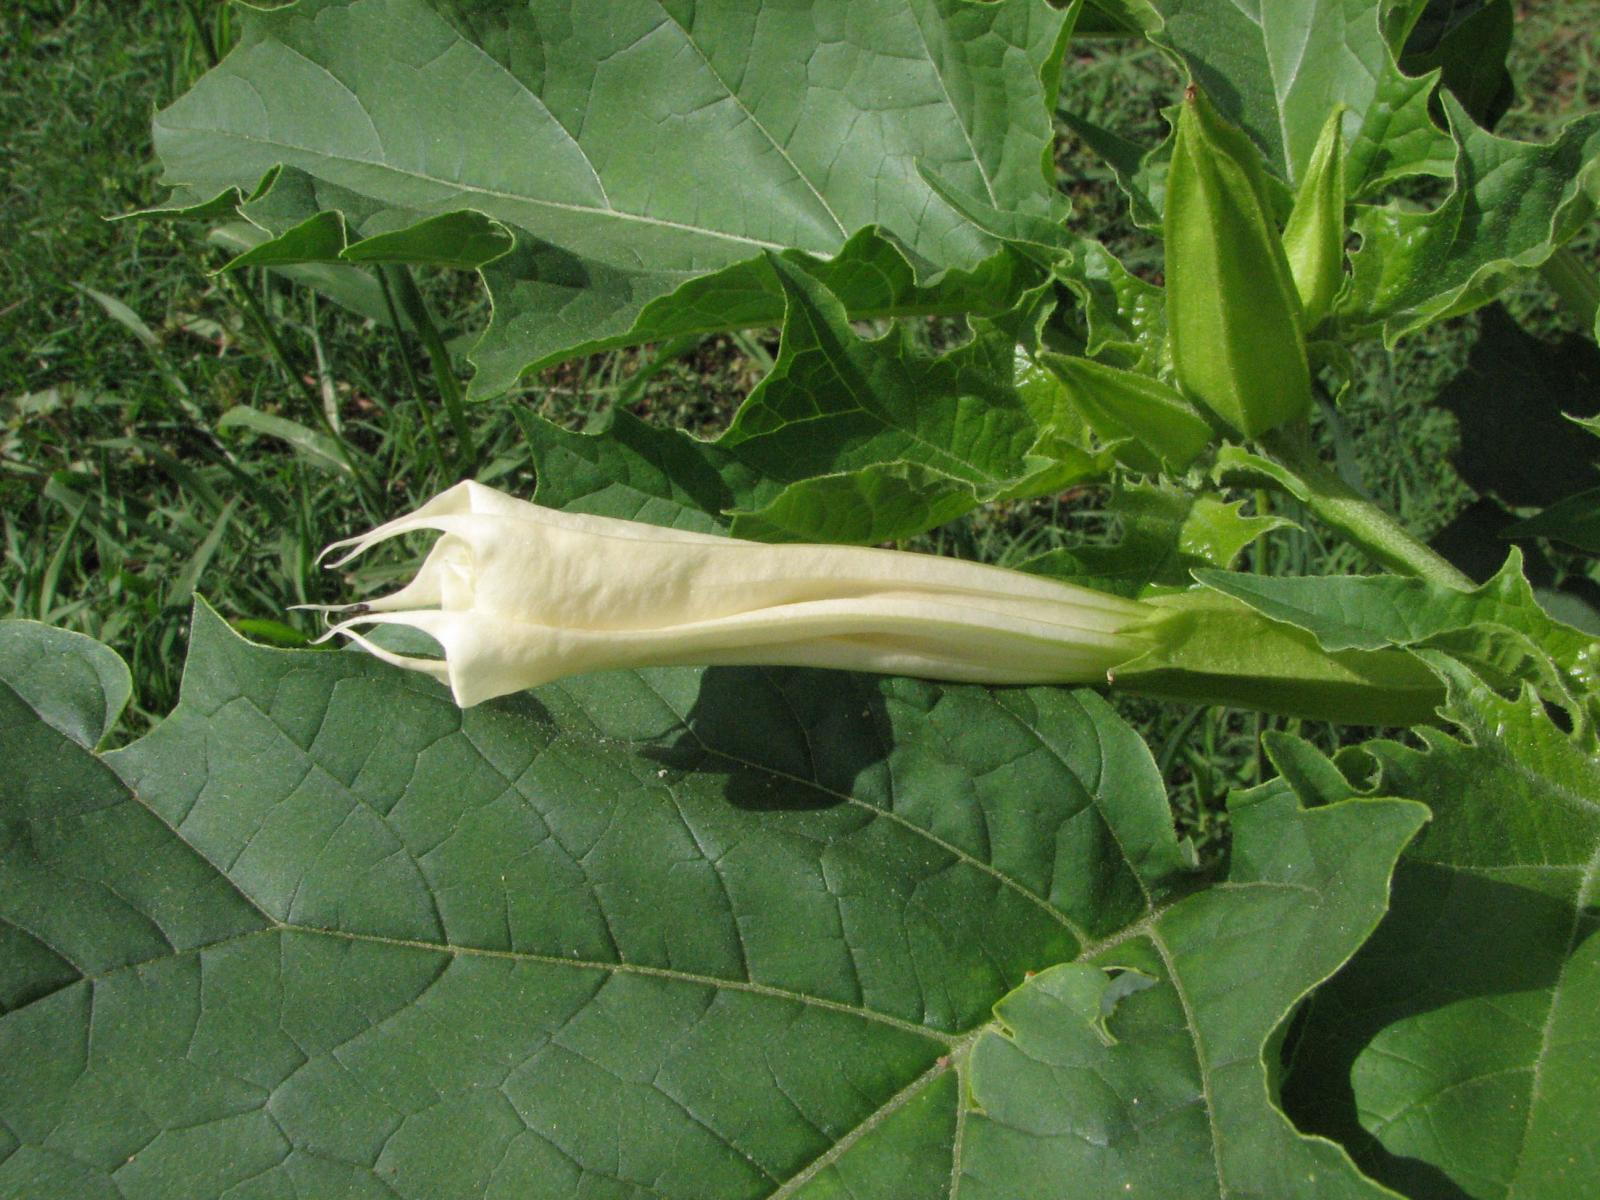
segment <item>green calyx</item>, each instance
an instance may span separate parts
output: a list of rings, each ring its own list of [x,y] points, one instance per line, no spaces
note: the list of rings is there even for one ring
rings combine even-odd
[[[1301,302],[1305,330],[1313,330],[1325,319],[1344,280],[1345,190],[1344,151],[1341,128],[1345,106],[1339,105],[1330,113],[1303,174],[1281,241]]]
[[[1305,416],[1311,407],[1310,374],[1303,331],[1300,297],[1272,213],[1258,151],[1241,131],[1227,123],[1198,90],[1189,88],[1178,122],[1167,189],[1164,225],[1167,316],[1173,363],[1179,387],[1242,435],[1250,438]]]
[[[1123,464],[1135,470],[1181,472],[1213,441],[1214,432],[1210,424],[1182,395],[1149,376],[1086,359],[1045,352],[1040,361],[1066,385],[1068,398],[1084,421],[1100,438],[1117,444],[1113,452]]]
[[[1320,647],[1312,633],[1269,618],[1232,598],[1207,589],[1200,588],[1144,601],[1155,613],[1146,623],[1125,632],[1150,639],[1151,649],[1109,672],[1110,683],[1121,690],[1166,699],[1231,706],[1349,724],[1406,726],[1431,721],[1445,694],[1439,680],[1419,659],[1402,649],[1328,651]]]

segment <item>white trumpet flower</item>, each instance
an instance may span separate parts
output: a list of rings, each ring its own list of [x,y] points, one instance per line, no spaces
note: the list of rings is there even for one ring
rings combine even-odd
[[[1104,682],[1109,669],[1140,653],[1149,643],[1131,630],[1151,616],[1145,604],[1000,568],[923,554],[850,546],[766,544],[542,508],[474,482],[463,482],[413,512],[324,551],[348,550],[335,567],[390,538],[418,530],[441,533],[413,580],[395,593],[366,603],[328,608],[346,615],[328,631],[349,638],[389,663],[426,672],[447,683],[462,707],[565,677],[605,669],[671,665],[800,665],[908,675],[940,680],[1005,684]],[[357,630],[382,623],[415,627],[443,647],[444,660],[399,655],[375,645]]]

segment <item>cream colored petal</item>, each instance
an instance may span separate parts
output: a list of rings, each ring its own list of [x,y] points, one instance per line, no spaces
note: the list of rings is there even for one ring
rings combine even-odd
[[[928,678],[1010,684],[1100,682],[1109,668],[1133,656],[1140,644],[1128,636],[992,614],[939,600],[871,598],[806,602],[722,618],[642,631],[601,631],[565,629],[462,612],[421,611],[359,615],[335,627],[341,634],[370,623],[406,624],[430,634],[445,649],[449,682],[459,703],[467,705],[569,676],[607,669],[676,665],[793,665],[914,674]]]
[[[934,556],[856,547],[762,544],[544,509],[471,482],[442,493],[413,513],[338,545],[351,548],[341,562],[399,534],[426,529],[441,534],[410,584],[355,611],[334,630],[370,646],[355,629],[378,623],[408,624],[432,635],[445,651],[445,663],[380,655],[446,679],[463,705],[574,674],[611,668],[681,664],[807,665],[909,673],[935,678],[1002,683],[1099,681],[1109,667],[1133,657],[1141,643],[1124,632],[1148,612],[1140,603],[1006,570]]]

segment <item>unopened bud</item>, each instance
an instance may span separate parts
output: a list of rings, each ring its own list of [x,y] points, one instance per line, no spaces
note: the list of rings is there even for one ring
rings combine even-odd
[[[1302,328],[1299,297],[1271,211],[1258,151],[1241,131],[1227,123],[1198,91],[1190,87],[1181,110],[1167,186],[1164,226],[1167,317],[1175,372],[1180,388],[1244,436],[1253,437],[1305,416],[1311,406],[1310,374]]]

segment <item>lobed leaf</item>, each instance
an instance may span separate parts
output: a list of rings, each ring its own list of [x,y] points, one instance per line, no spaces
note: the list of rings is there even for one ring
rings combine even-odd
[[[1230,566],[1242,551],[1270,530],[1290,524],[1283,518],[1242,515],[1243,501],[1225,502],[1212,495],[1187,493],[1172,486],[1135,482],[1122,485],[1108,502],[1107,510],[1121,522],[1121,538],[1116,544],[1087,546],[1047,552],[1022,564],[1022,569],[1121,594],[1136,597],[1186,588],[1195,569]]]
[[[1271,1105],[1263,1049],[1294,1001],[1348,955],[1383,911],[1387,871],[1422,815],[1414,804],[1358,800],[1309,813],[1283,798],[1241,809],[1231,882],[1195,895],[1148,750],[1095,696],[1050,689],[984,691],[817,672],[709,670],[603,674],[462,712],[431,682],[359,654],[271,650],[244,643],[200,605],[179,709],[147,738],[101,760],[51,728],[12,687],[0,687],[0,713],[19,751],[0,787],[12,848],[0,859],[9,1009],[0,1019],[0,1190],[9,1194],[453,1196],[928,1197],[1028,1193],[1026,1180],[1089,1168],[1108,1195],[1133,1171],[1158,1192],[1225,1194],[1259,1183],[1281,1197],[1379,1195],[1331,1144],[1297,1136]],[[1115,1010],[1100,1023],[1119,1044],[1073,1062],[1074,1024],[1039,1030],[1027,1010],[1059,1003],[1062,972]],[[1034,1090],[1039,1070],[1068,1085],[1053,1094],[1114,1136],[1093,1162]],[[1042,1037],[1040,1061],[1015,1060]]]
[[[1145,6],[1160,19],[1150,39],[1173,53],[1224,113],[1248,132],[1280,179],[1298,183],[1329,112],[1339,103],[1349,107],[1347,177],[1351,195],[1373,190],[1394,179],[1417,174],[1448,175],[1454,152],[1449,140],[1432,122],[1427,107],[1438,73],[1411,79],[1399,70],[1385,6],[1373,0],[1287,0],[1252,6],[1210,4],[1186,0],[1148,0]]]
[[[1419,213],[1398,205],[1364,207],[1353,222],[1362,244],[1352,258],[1352,280],[1336,309],[1350,324],[1381,325],[1387,345],[1401,337],[1438,320],[1472,310],[1496,296],[1514,271],[1541,265],[1593,216],[1595,197],[1600,193],[1600,113],[1575,118],[1546,146],[1497,137],[1477,127],[1455,99],[1447,93],[1442,101],[1457,148],[1451,193],[1436,209]]]
[[[1420,805],[1394,802],[1303,811],[1289,795],[1271,793],[1233,802],[1234,862],[1226,883],[1180,900],[1089,961],[1055,968],[1034,978],[996,1007],[1001,1030],[984,1033],[971,1053],[974,1112],[964,1123],[962,1197],[1116,1195],[1381,1197],[1392,1193],[1353,1173],[1341,1147],[1302,1136],[1270,1105],[1271,1084],[1262,1044],[1314,981],[1336,967],[1382,911],[1387,863],[1426,817]]]
[[[1484,624],[1501,625],[1519,631],[1538,643],[1557,665],[1568,671],[1580,670],[1596,643],[1593,637],[1553,619],[1540,606],[1522,572],[1520,552],[1513,550],[1499,573],[1475,590],[1463,593],[1422,579],[1390,575],[1288,578],[1198,569],[1193,574],[1204,585],[1243,601],[1269,617],[1306,629],[1328,650],[1424,645],[1435,636]]]

